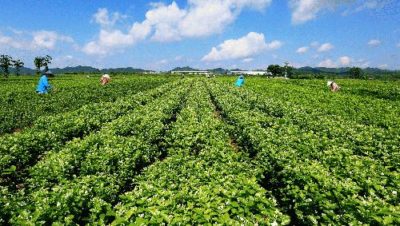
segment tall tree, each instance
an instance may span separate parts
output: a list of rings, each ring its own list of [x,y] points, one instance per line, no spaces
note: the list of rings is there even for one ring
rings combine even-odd
[[[9,74],[9,67],[12,66],[12,57],[7,55],[0,55],[0,67],[2,70],[4,77],[6,77],[7,78]]]
[[[284,68],[278,65],[269,65],[267,69],[267,73],[268,72],[273,76],[271,77],[276,77],[283,76],[284,72]]]
[[[40,71],[42,66],[43,66],[44,58],[42,57],[35,57],[34,60],[34,64],[36,68],[36,74],[39,75],[40,75]]]
[[[361,68],[357,67],[353,67],[349,70],[348,74],[349,73],[351,78],[354,78],[359,79],[363,78],[363,70]]]
[[[21,60],[17,59],[18,60],[13,60],[12,62],[15,69],[15,70],[17,77],[20,73],[20,69],[24,66],[24,64]]]
[[[45,70],[46,73],[49,69],[48,70],[48,65],[51,64],[52,57],[48,55],[46,55],[43,59],[43,66],[45,67],[44,71]]]
[[[293,72],[294,68],[291,66],[289,66],[289,62],[285,62],[285,65],[283,69],[285,78],[291,78],[293,76]]]

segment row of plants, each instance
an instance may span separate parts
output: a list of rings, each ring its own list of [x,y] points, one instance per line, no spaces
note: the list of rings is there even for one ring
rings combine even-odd
[[[124,194],[121,202],[114,207],[115,220],[110,225],[158,225],[162,224],[203,225],[217,224],[222,225],[269,225],[288,224],[290,219],[277,208],[275,199],[265,190],[257,184],[256,176],[259,172],[255,171],[246,153],[236,151],[226,131],[226,124],[220,120],[218,114],[202,81],[198,81],[193,88],[186,106],[181,112],[166,136],[168,154],[167,158],[148,167],[135,181],[136,186],[133,190]],[[98,224],[108,224],[107,218],[100,218]],[[108,209],[113,209],[111,204]]]
[[[338,93],[333,93],[329,91],[324,81],[298,81],[286,80],[282,81],[278,80],[262,80],[257,78],[248,81],[249,88],[259,93],[263,93],[267,97],[272,98],[278,101],[302,107],[307,106],[312,110],[317,110],[324,115],[333,115],[362,124],[376,126],[386,129],[392,129],[400,127],[400,99],[395,96],[400,96],[400,90],[397,82],[390,83],[386,83],[374,81],[364,81],[340,80],[338,82],[342,88]]]
[[[56,153],[66,142],[76,138],[80,138],[100,129],[106,123],[114,120],[121,116],[130,112],[137,108],[146,104],[161,96],[167,91],[178,85],[171,83],[144,93],[140,92],[134,95],[122,97],[118,100],[114,102],[110,102],[91,104],[86,105],[77,110],[52,116],[42,117],[37,120],[33,126],[20,133],[5,135],[0,141],[0,167],[1,177],[0,184],[5,184],[15,187],[20,182],[19,178],[23,178],[25,171],[28,167],[33,165],[48,151],[52,150]]]
[[[353,151],[352,141],[347,140],[347,145],[336,141],[346,141],[347,131],[353,127],[341,127],[343,135],[338,133],[329,135],[329,129],[334,123],[324,123],[328,119],[318,115],[313,115],[300,107],[287,105],[269,99],[256,93],[242,90],[235,90],[225,85],[213,84],[211,88],[213,97],[221,109],[227,122],[233,126],[232,133],[236,138],[240,146],[250,154],[263,172],[263,178],[259,178],[260,183],[266,188],[271,190],[286,213],[290,215],[294,224],[398,224],[400,219],[399,212],[399,199],[398,195],[400,180],[398,172],[394,169],[385,167],[382,161],[366,156],[359,155]],[[313,128],[307,125],[318,125],[322,126]],[[367,142],[369,137],[363,137]],[[306,112],[309,116],[305,117]]]
[[[174,88],[159,98],[126,114],[106,125],[100,130],[89,135],[82,139],[77,139],[68,143],[58,152],[50,151],[43,159],[30,169],[30,176],[26,183],[26,188],[18,192],[17,202],[8,209],[10,219],[9,223],[17,225],[55,224],[86,224],[93,221],[91,215],[105,208],[105,203],[116,203],[119,194],[129,189],[136,175],[140,173],[141,169],[163,156],[163,138],[169,124],[174,120],[174,116],[184,104],[185,94],[189,88],[186,81],[183,88]]]
[[[286,115],[285,119],[289,120],[306,131],[313,131],[314,136],[324,138],[327,143],[338,145],[342,148],[345,148],[355,155],[370,157],[373,161],[377,161],[392,171],[398,171],[400,164],[399,146],[400,140],[400,132],[399,127],[394,125],[400,121],[393,117],[394,112],[389,115],[382,114],[382,118],[392,118],[391,120],[387,119],[387,123],[392,123],[392,127],[384,128],[376,124],[365,124],[360,121],[347,118],[345,113],[341,113],[338,108],[333,106],[334,101],[331,101],[329,108],[334,110],[327,110],[319,106],[320,101],[319,96],[313,97],[309,95],[292,95],[289,90],[284,98],[280,98],[281,95],[274,93],[269,93],[270,87],[265,87],[263,92],[259,86],[257,95],[253,95],[253,92],[242,92],[246,101],[250,103],[253,107],[268,113],[274,112],[275,116]],[[359,104],[352,105],[349,101],[347,108],[352,109],[357,109],[357,114],[364,115],[372,114],[371,109],[361,108]],[[386,104],[388,108],[394,108],[395,105]],[[373,117],[378,117],[379,112],[375,112]],[[337,106],[343,105],[338,102]],[[330,98],[334,99],[337,97],[333,96]],[[320,103],[323,107],[326,104]],[[320,145],[326,145],[321,142]]]
[[[160,77],[145,78],[136,76],[134,77],[118,78],[114,79],[112,83],[104,87],[100,86],[98,82],[98,78],[94,79],[82,78],[83,77],[54,78],[54,81],[50,81],[54,88],[49,95],[37,95],[35,92],[37,82],[37,78],[26,85],[20,84],[24,81],[18,79],[18,83],[10,83],[0,84],[0,89],[3,93],[0,97],[0,135],[5,133],[18,132],[31,125],[36,121],[38,117],[52,115],[77,109],[86,104],[106,102],[112,102],[125,95],[132,95],[140,91],[144,91],[148,89],[154,88],[168,81],[166,78]]]

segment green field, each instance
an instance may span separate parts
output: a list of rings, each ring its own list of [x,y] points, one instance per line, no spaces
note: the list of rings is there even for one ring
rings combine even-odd
[[[342,90],[334,94],[327,89],[325,80],[290,80],[259,78],[247,78],[243,88],[234,87],[235,77],[200,78],[196,77],[185,78],[160,76],[115,76],[110,85],[100,87],[98,77],[72,76],[60,76],[50,81],[57,89],[48,95],[40,96],[33,93],[37,78],[24,77],[1,81],[0,138],[0,224],[25,225],[143,225],[176,224],[195,225],[201,224],[242,225],[400,225],[400,81],[337,80]]]

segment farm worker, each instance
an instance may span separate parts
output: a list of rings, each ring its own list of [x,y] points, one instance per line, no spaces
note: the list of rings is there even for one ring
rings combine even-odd
[[[239,87],[243,86],[244,82],[244,76],[242,75],[240,75],[237,80],[235,84],[238,88]]]
[[[330,89],[332,92],[336,92],[341,88],[333,81],[329,81],[328,80],[327,85]]]
[[[111,78],[108,74],[104,74],[104,76],[103,74],[100,80],[101,84],[101,85],[105,85],[110,82]]]
[[[37,86],[36,92],[39,94],[47,94],[48,92],[52,87],[49,83],[48,81],[48,77],[51,75],[53,75],[51,71],[47,71],[42,74],[42,75]]]

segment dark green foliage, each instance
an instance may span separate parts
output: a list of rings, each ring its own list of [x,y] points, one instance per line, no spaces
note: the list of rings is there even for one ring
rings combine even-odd
[[[3,76],[6,78],[9,76],[9,69],[12,65],[13,62],[12,57],[11,57],[7,55],[0,55],[0,67],[2,71]]]
[[[282,67],[278,65],[269,65],[267,69],[268,73],[270,73],[272,77],[279,77],[284,76],[284,67]]]
[[[13,60],[12,62],[15,69],[15,73],[18,77],[20,75],[20,71],[21,69],[24,65],[24,64],[21,60],[17,59],[19,60]]]
[[[348,71],[350,72],[348,72],[351,78],[359,79],[363,78],[364,74],[362,69],[357,67],[353,67]]]

